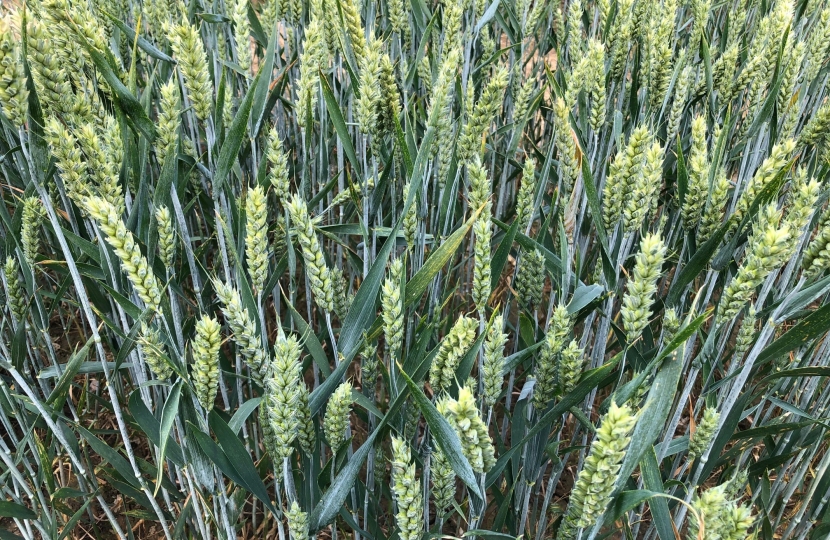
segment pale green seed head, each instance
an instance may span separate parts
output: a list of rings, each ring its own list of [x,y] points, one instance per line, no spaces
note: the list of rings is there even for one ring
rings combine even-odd
[[[268,177],[273,187],[276,197],[281,201],[286,201],[290,193],[290,186],[288,164],[288,158],[283,148],[282,142],[276,127],[272,127],[269,133],[266,155],[270,169]]]
[[[119,259],[123,270],[132,284],[137,294],[148,307],[156,312],[160,312],[161,296],[161,285],[150,268],[146,258],[142,254],[132,235],[120,217],[118,209],[111,203],[100,197],[85,197],[82,202],[82,208],[95,220]]]
[[[248,311],[243,305],[239,292],[229,284],[215,279],[213,283],[218,298],[224,306],[223,311],[226,321],[234,333],[234,338],[237,344],[239,352],[253,372],[253,380],[264,387],[272,371],[273,367],[269,357],[262,344],[262,340],[255,324]]]
[[[546,273],[544,257],[539,250],[524,252],[519,264],[519,268],[514,287],[519,305],[523,307],[529,307],[531,311],[535,310],[541,301],[544,293],[545,283],[547,275]]]
[[[25,259],[29,267],[34,269],[35,260],[40,247],[40,229],[41,223],[45,215],[45,210],[39,198],[32,196],[25,198],[23,202],[21,229],[21,242]]]
[[[430,368],[430,383],[437,394],[449,389],[455,379],[456,371],[463,356],[469,349],[475,338],[475,331],[478,323],[472,318],[462,315],[457,320],[445,338],[441,343],[437,354]],[[458,382],[463,384],[463,380]]]
[[[456,475],[443,451],[439,447],[435,447],[433,452],[430,465],[430,476],[432,483],[430,493],[438,516],[442,516],[450,509],[455,498],[456,488]]]
[[[161,87],[161,99],[159,103],[158,116],[158,140],[156,146],[156,151],[160,160],[164,160],[168,155],[174,151],[178,142],[179,132],[181,121],[181,108],[179,88],[175,77],[171,77],[170,80]]]
[[[423,534],[423,503],[420,483],[415,477],[416,469],[415,464],[411,462],[411,452],[407,440],[392,436],[392,480],[391,489],[394,495],[397,508],[396,522],[400,530],[400,537],[404,540],[419,540]]]
[[[345,443],[346,435],[346,431],[349,427],[352,398],[352,385],[348,382],[344,382],[333,392],[327,405],[323,422],[323,428],[327,443],[335,454]]]
[[[295,499],[291,504],[288,510],[285,512],[288,524],[288,528],[291,535],[292,540],[306,540],[308,537],[308,516],[306,512],[302,511],[297,501]]]
[[[213,87],[210,81],[206,55],[203,43],[197,29],[189,23],[185,22],[172,27],[170,35],[171,45],[180,70],[184,79],[184,84],[187,90],[188,96],[198,119],[204,121],[210,116],[213,100]]]
[[[161,380],[165,380],[169,379],[173,372],[172,368],[165,359],[166,353],[164,345],[157,329],[143,322],[137,340],[137,342],[142,352],[146,363],[156,377]]]
[[[0,105],[4,114],[15,127],[24,127],[28,110],[28,91],[25,84],[26,79],[21,58],[21,49],[18,44],[20,39],[14,35],[9,17],[0,18]]]
[[[267,224],[267,200],[264,189],[259,184],[248,191],[245,207],[246,213],[246,258],[251,281],[251,285],[255,293],[261,294],[267,277],[268,269],[268,262],[270,255],[270,248],[267,236],[268,229]]]
[[[785,224],[780,227],[781,213],[774,202],[760,209],[746,248],[746,255],[735,276],[726,286],[718,308],[716,323],[721,324],[738,314],[754,294],[756,288],[766,279],[768,275],[782,265],[789,255],[792,243],[791,238],[791,229]]]
[[[288,211],[295,229],[305,263],[307,277],[316,302],[320,308],[329,313],[334,312],[334,288],[330,270],[326,264],[322,249],[317,238],[305,200],[296,193],[287,206]]]
[[[519,223],[519,230],[523,232],[527,231],[533,217],[536,191],[535,162],[532,158],[527,158],[523,168],[521,184],[516,201],[516,218]]]
[[[570,538],[575,530],[592,526],[603,516],[610,501],[621,465],[630,441],[630,435],[638,418],[628,405],[618,406],[612,401],[608,411],[603,418],[589,453],[579,474],[571,494],[568,510],[558,538]]]
[[[300,386],[305,384],[301,381],[300,344],[294,336],[287,337],[280,335],[277,340],[274,347],[274,357],[272,373],[266,384],[266,398],[265,403],[268,413],[268,419],[274,438],[276,457],[283,459],[291,456],[293,442],[297,437],[299,432],[298,415],[298,403],[301,390]]]
[[[475,473],[485,473],[490,470],[495,463],[495,451],[487,427],[480,416],[472,390],[468,386],[459,388],[459,396],[457,400],[445,395],[436,405],[439,412],[445,416],[460,438],[462,451],[469,461]]]
[[[620,310],[622,316],[623,324],[629,343],[637,339],[648,324],[652,312],[651,308],[657,288],[656,286],[665,257],[666,251],[665,245],[658,234],[650,234],[643,237],[640,248]]]
[[[719,422],[720,414],[716,408],[706,406],[704,410],[701,420],[693,434],[691,435],[689,443],[689,459],[694,460],[702,455],[709,445]]]
[[[27,304],[22,282],[19,275],[19,265],[14,257],[10,256],[6,258],[3,268],[3,276],[6,288],[6,297],[12,315],[18,324],[26,322]]]
[[[250,41],[251,27],[248,17],[248,0],[231,0],[232,10],[232,17],[234,29],[234,39],[236,46],[236,50],[237,62],[242,69],[247,71],[252,68],[252,50]]]
[[[484,387],[483,394],[483,401],[490,407],[494,406],[501,392],[504,379],[504,354],[508,336],[503,330],[503,317],[500,313],[493,321],[484,344],[484,357],[482,378]]]
[[[399,361],[404,338],[403,299],[401,292],[401,286],[403,274],[403,258],[396,258],[390,265],[388,274],[382,286],[381,295],[382,316],[387,349],[393,361]]]
[[[176,238],[175,229],[170,211],[166,206],[162,205],[156,209],[155,216],[158,229],[158,235],[159,255],[164,266],[171,271],[173,270],[174,261],[176,250]]]
[[[192,377],[196,396],[200,404],[207,410],[212,409],[216,396],[219,379],[219,351],[221,344],[220,326],[216,319],[204,314],[195,326],[195,336],[192,343],[193,361]]]

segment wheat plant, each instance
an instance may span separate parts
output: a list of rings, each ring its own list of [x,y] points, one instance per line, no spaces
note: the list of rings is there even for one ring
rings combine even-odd
[[[830,537],[830,302],[830,96],[830,2],[826,0],[461,0],[32,0],[3,8],[0,21],[0,539],[148,538],[401,539],[451,538],[592,540],[606,538],[662,540],[824,539]]]

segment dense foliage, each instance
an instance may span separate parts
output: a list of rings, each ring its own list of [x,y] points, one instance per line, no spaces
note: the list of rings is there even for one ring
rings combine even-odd
[[[335,538],[416,540],[440,535],[543,539],[819,539],[830,535],[830,455],[827,451],[830,361],[830,317],[829,102],[830,3],[826,0],[567,0],[461,0],[263,0],[31,0],[0,21],[0,245],[3,300],[0,307],[0,538]]]

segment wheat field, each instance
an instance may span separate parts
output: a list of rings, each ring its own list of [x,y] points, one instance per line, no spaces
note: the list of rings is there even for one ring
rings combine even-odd
[[[814,540],[830,538],[830,341],[830,193],[829,0],[380,0],[32,0],[1,12],[0,42],[0,539],[147,539],[410,540],[480,538],[487,540]]]

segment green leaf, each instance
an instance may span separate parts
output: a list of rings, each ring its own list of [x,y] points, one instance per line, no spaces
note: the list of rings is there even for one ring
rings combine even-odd
[[[447,263],[453,257],[460,246],[464,238],[472,227],[481,211],[480,208],[460,227],[437,248],[429,257],[424,264],[406,285],[404,305],[409,306],[419,299],[435,276]]]
[[[630,510],[632,510],[651,498],[660,496],[663,494],[647,490],[634,490],[630,491],[625,491],[619,494],[614,500],[606,517],[606,523],[609,524],[621,518]]]
[[[698,248],[692,257],[679,273],[666,298],[665,303],[669,306],[677,306],[680,301],[681,297],[686,286],[690,283],[705,269],[724,237],[730,229],[731,223],[728,219],[703,245]]]
[[[606,254],[609,253],[608,237],[602,222],[602,211],[596,186],[594,181],[587,158],[582,160],[583,183],[591,214],[591,218],[597,232],[597,236]]]
[[[246,420],[250,415],[262,401],[263,397],[257,397],[246,401],[236,411],[227,426],[232,430],[234,434],[237,434]]]
[[[376,312],[377,299],[389,255],[397,242],[396,237],[403,224],[403,218],[414,202],[423,180],[423,172],[426,164],[429,159],[430,149],[434,135],[434,130],[430,126],[425,134],[417,156],[410,184],[410,191],[399,218],[392,231],[379,252],[368,274],[361,285],[353,301],[342,327],[338,342],[338,347],[347,360],[357,354],[359,344],[365,331]],[[409,290],[409,285],[407,285],[407,295]]]
[[[276,42],[279,34],[278,29],[278,21],[275,19],[262,66],[259,73],[266,74],[258,79],[253,99],[251,111],[251,116],[254,120],[252,134],[257,137],[262,126],[265,115],[265,109],[271,78],[271,74],[274,67]],[[249,3],[249,9],[253,8]]]
[[[159,422],[145,405],[141,398],[141,394],[139,390],[134,390],[129,399],[129,412],[140,428],[155,446],[160,447],[160,429]],[[183,465],[184,461],[181,449],[176,441],[168,436],[167,449],[168,458],[179,466]]]
[[[577,313],[583,308],[588,305],[601,295],[604,291],[602,286],[595,284],[589,285],[579,284],[567,306],[567,312],[572,315]]]
[[[209,13],[198,13],[197,16],[207,23],[214,24],[223,24],[231,22],[231,19],[225,16],[219,14]]]
[[[211,439],[209,435],[203,432],[194,423],[189,423],[190,427],[190,435],[192,435],[206,456],[222,471],[224,475],[243,488],[247,489],[246,483],[240,476],[220,447]]]
[[[773,374],[767,377],[759,383],[759,386],[763,385],[767,382],[782,378],[795,378],[813,376],[826,377],[830,377],[830,367],[826,366],[816,366],[812,367],[804,367],[781,371]]]
[[[302,338],[302,342],[305,347],[312,357],[324,376],[327,377],[331,374],[331,369],[329,365],[329,360],[317,336],[303,318],[302,316],[291,303],[289,298],[283,292],[283,297],[285,300],[285,305],[289,310],[298,332]]]
[[[519,224],[518,220],[514,220],[502,239],[491,260],[491,290],[495,290],[501,277],[502,272],[506,263],[516,235],[518,231]]]
[[[77,524],[85,513],[89,505],[95,500],[95,496],[89,495],[81,506],[71,517],[65,524],[59,537],[58,540],[62,540],[68,537],[68,535],[74,532]]]
[[[309,516],[309,523],[310,531],[315,532],[330,522],[338,513],[350,491],[354,487],[354,482],[368,455],[380,430],[376,428],[359,448],[352,455],[343,468],[325,492],[321,500],[314,508]]]
[[[63,410],[63,405],[73,380],[87,356],[90,348],[94,342],[94,338],[90,338],[82,348],[73,353],[68,362],[62,367],[63,372],[58,382],[55,386],[46,402],[47,405],[53,405],[55,410]]]
[[[517,538],[508,534],[500,533],[486,530],[478,529],[470,530],[464,533],[463,537],[471,537],[469,536],[481,537],[490,540],[514,540]]]
[[[138,46],[150,56],[159,60],[171,63],[176,63],[172,58],[161,51],[144,38],[139,35],[137,42]],[[132,44],[136,42],[136,31],[128,26],[112,14],[104,10],[104,12],[120,30],[125,36],[128,42]]]
[[[155,136],[155,128],[153,123],[148,117],[140,102],[135,98],[117,76],[106,57],[93,45],[86,39],[81,37],[81,43],[87,51],[100,74],[106,81],[112,90],[111,96],[116,104],[130,119],[141,133],[151,142]]]
[[[279,513],[273,505],[265,487],[248,452],[237,436],[214,409],[209,414],[209,425],[214,432],[222,449],[240,478],[245,482],[241,484],[264,503],[266,507],[279,517]]]
[[[810,314],[768,346],[760,353],[757,362],[778,358],[802,346],[811,340],[827,332],[830,327],[830,303],[826,303]]]
[[[621,467],[617,482],[617,489],[621,489],[625,484],[645,453],[652,449],[654,441],[662,432],[666,420],[672,408],[679,380],[683,370],[683,362],[676,352],[663,363],[650,386],[649,392],[645,402],[640,410],[638,419],[631,436],[631,441]]]
[[[253,3],[247,1],[247,15],[251,28],[251,33],[254,38],[259,44],[264,46],[268,41],[261,24],[257,16]]]
[[[229,173],[238,159],[238,154],[248,127],[248,118],[251,110],[254,97],[262,71],[259,71],[254,79],[237,111],[227,136],[220,150],[213,182],[214,193],[220,192]]]
[[[424,416],[435,440],[445,455],[457,476],[464,482],[473,494],[480,499],[482,495],[473,470],[468,460],[461,451],[461,442],[456,432],[425,395],[406,373],[401,370],[399,373],[406,383],[418,408]]]
[[[661,540],[675,540],[674,529],[671,516],[666,498],[661,497],[656,497],[648,503],[653,517],[655,527]],[[645,488],[654,492],[661,493],[665,492],[661,474],[654,449],[652,448],[645,452],[640,462],[640,468]]]
[[[786,310],[782,314],[778,316],[775,322],[779,323],[791,317],[830,291],[830,276],[826,276],[804,289],[794,294],[790,294],[785,298],[786,304]]]
[[[775,424],[740,431],[734,434],[730,440],[754,439],[758,439],[773,435],[784,433],[807,427],[816,425],[818,423],[813,420],[806,420],[806,421]]]
[[[501,455],[492,469],[488,472],[485,486],[489,488],[498,480],[505,467],[515,454],[523,450],[529,441],[570,408],[580,403],[589,392],[595,388],[608,377],[622,358],[620,353],[615,358],[598,368],[585,372],[576,387],[551,408],[528,430],[523,438],[517,442],[512,442],[512,447]]]
[[[487,9],[481,17],[478,22],[475,28],[474,32],[478,33],[481,29],[486,24],[495,16],[501,0],[494,0]]]
[[[87,430],[81,426],[77,426],[78,431],[86,440],[92,448],[92,450],[105,460],[110,463],[113,467],[122,477],[136,489],[141,489],[140,483],[135,477],[133,470],[128,462],[119,452]]]
[[[162,412],[160,432],[160,451],[158,459],[158,467],[156,479],[156,487],[154,495],[156,495],[160,486],[164,468],[165,458],[168,442],[174,421],[178,415],[179,403],[183,381],[180,379],[173,387],[166,401]]]
[[[0,517],[20,519],[37,519],[37,514],[30,509],[22,505],[8,501],[0,501]]]
[[[344,152],[355,172],[356,176],[361,177],[361,166],[355,152],[354,146],[347,127],[341,110],[326,77],[321,72],[320,77],[322,91],[329,115],[343,147]]]
[[[76,375],[81,374],[91,374],[102,373],[104,369],[101,362],[95,361],[88,362],[82,362],[77,370]],[[59,372],[57,366],[50,366],[41,371],[38,375],[38,378],[53,378],[59,376]],[[124,363],[119,366],[119,369],[128,369],[133,367],[133,363]],[[113,371],[116,367],[116,362],[107,362],[107,368]]]
[[[384,415],[365,395],[354,389],[353,389],[351,394],[352,398],[352,402],[358,405],[379,419],[382,419]]]

